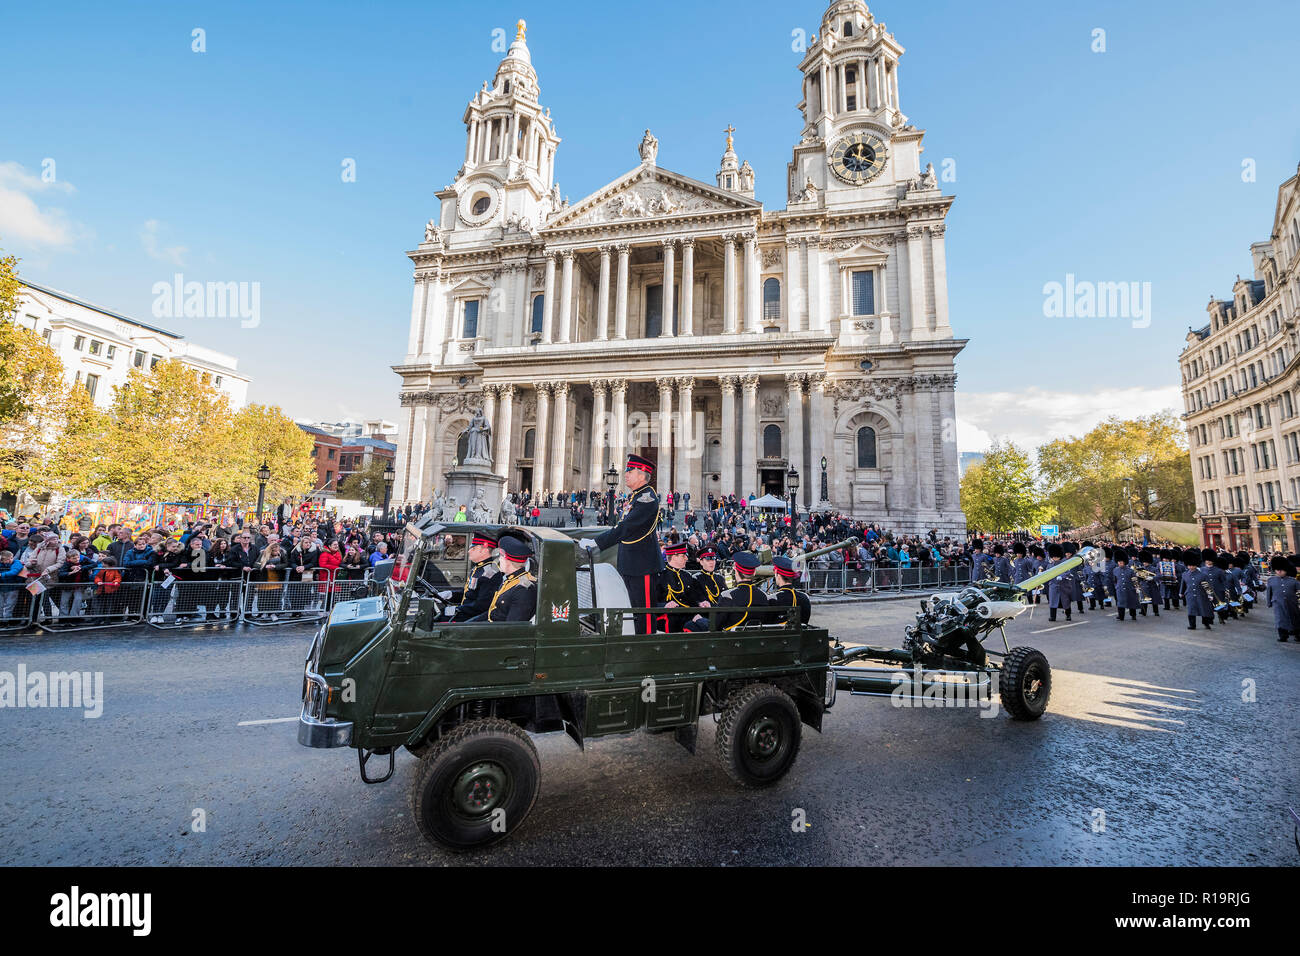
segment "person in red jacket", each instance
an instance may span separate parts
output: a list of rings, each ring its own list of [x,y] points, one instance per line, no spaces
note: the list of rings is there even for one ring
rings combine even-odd
[[[337,537],[330,542],[320,554],[318,559],[319,577],[322,582],[320,589],[322,593],[327,593],[336,577],[338,569],[341,565],[343,560],[343,555],[340,549]]]

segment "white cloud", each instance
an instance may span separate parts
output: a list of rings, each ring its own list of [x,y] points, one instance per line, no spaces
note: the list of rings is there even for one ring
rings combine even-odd
[[[1153,414],[1170,408],[1179,413],[1183,407],[1181,389],[1175,385],[1157,387],[1100,388],[1094,391],[1081,393],[1053,391],[1035,386],[1015,392],[957,392],[957,437],[959,451],[986,451],[993,438],[1008,439],[1028,450],[1055,439],[1082,435],[1105,419],[1114,416],[1125,419]]]
[[[89,230],[83,225],[70,219],[63,210],[48,206],[43,208],[30,194],[60,192],[66,195],[76,191],[72,184],[30,173],[17,162],[0,162],[0,239],[15,239],[38,245],[61,247],[71,246],[77,239],[89,234]]]
[[[150,219],[144,223],[140,236],[142,244],[146,252],[151,258],[178,266],[184,266],[184,256],[188,251],[187,247],[178,245],[170,246],[163,246],[160,242],[160,234],[166,226],[158,220]]]

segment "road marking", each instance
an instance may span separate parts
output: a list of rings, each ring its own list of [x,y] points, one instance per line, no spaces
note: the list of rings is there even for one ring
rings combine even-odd
[[[253,720],[239,722],[236,726],[247,726],[283,723],[296,721],[300,718],[294,717]]]
[[[1080,622],[1067,623],[1039,630],[1031,631],[1032,634],[1039,634],[1089,623],[1089,621],[1078,621]]]

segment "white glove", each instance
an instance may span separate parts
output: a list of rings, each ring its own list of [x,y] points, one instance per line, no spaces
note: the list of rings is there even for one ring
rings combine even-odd
[[[444,601],[450,601],[453,596],[453,592],[449,590],[446,590],[438,592],[438,597]]]
[[[597,542],[593,539],[587,538],[581,538],[578,546],[584,550],[598,550]]]

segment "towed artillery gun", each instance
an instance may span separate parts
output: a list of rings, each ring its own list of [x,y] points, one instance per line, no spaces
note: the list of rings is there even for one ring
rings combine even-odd
[[[390,576],[376,595],[338,603],[311,642],[304,669],[298,742],[311,748],[355,748],[363,783],[382,784],[394,775],[396,750],[404,747],[420,761],[410,780],[409,805],[423,837],[450,850],[468,850],[499,841],[524,823],[539,791],[540,762],[530,734],[565,733],[582,749],[598,738],[636,733],[666,734],[694,754],[700,716],[716,718],[715,751],[725,772],[740,785],[763,788],[783,778],[796,760],[804,724],[819,731],[839,687],[856,693],[864,672],[850,663],[870,656],[835,643],[826,629],[802,624],[797,608],[771,608],[735,630],[722,630],[720,608],[654,608],[656,617],[707,617],[708,631],[635,634],[630,596],[613,565],[581,550],[573,537],[551,528],[423,524],[406,526],[401,575]],[[528,622],[451,624],[445,620],[446,589],[462,588],[468,576],[468,536],[486,527],[529,540],[537,590],[536,614]],[[917,643],[916,658],[939,663],[948,656],[948,638],[962,631],[944,624],[931,651]],[[387,758],[386,771],[372,777],[368,766],[374,757]],[[944,600],[931,599],[933,613],[948,621]],[[977,606],[991,602],[979,583]],[[1043,659],[1042,682],[1051,681]]]
[[[906,628],[903,648],[833,645],[831,658],[836,687],[855,695],[900,697],[899,667],[911,667],[918,678],[902,683],[903,695],[918,701],[930,696],[941,697],[953,685],[962,685],[962,693],[999,693],[1002,705],[1014,720],[1036,720],[1045,712],[1051,692],[1051,668],[1041,651],[1027,646],[1011,647],[1006,636],[1006,624],[1028,608],[1025,599],[1036,589],[1088,562],[1096,549],[1090,547],[1018,584],[983,579],[957,591],[937,594],[922,601],[914,624]],[[1003,651],[988,650],[983,642],[996,631],[1002,637]]]

